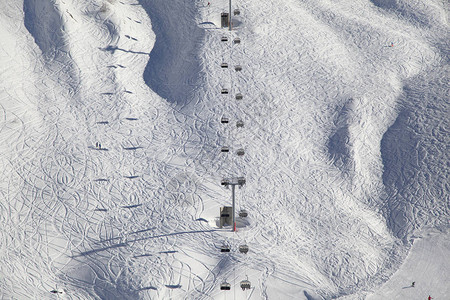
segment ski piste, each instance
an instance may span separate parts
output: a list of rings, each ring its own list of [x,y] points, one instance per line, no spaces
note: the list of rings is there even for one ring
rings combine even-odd
[[[402,299],[449,299],[449,279],[448,186],[448,10],[443,1],[341,1],[315,0],[233,1],[230,15],[229,1],[97,0],[3,0],[0,12],[0,177],[0,298],[25,299]],[[231,190],[221,185],[222,179],[244,177],[245,185],[235,190],[236,225],[219,227],[220,207],[232,206]],[[229,12],[233,28],[221,27],[221,14]]]

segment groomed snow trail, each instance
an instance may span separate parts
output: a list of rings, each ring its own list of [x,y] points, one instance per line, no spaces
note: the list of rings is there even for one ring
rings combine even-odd
[[[434,289],[436,297],[448,297],[448,270],[439,265],[449,253],[448,143],[448,13],[442,1],[302,1],[292,0],[264,2],[250,0],[232,1],[241,14],[233,16],[233,31],[219,28],[221,12],[228,10],[227,0],[202,1],[100,0],[6,0],[0,13],[0,65],[0,142],[0,231],[0,294],[2,298],[25,299],[318,299],[340,298],[353,299],[389,297],[425,297]],[[249,211],[247,219],[238,218],[238,233],[216,226],[220,206],[230,205],[230,190],[219,186],[223,177],[245,176],[247,184],[236,192],[238,208]],[[414,296],[404,286],[415,280],[421,290]],[[238,284],[248,277],[253,289],[243,292]],[[231,283],[231,291],[222,291],[219,287],[223,281]],[[249,254],[239,254],[238,246],[248,244]],[[412,260],[428,270],[426,277],[418,267],[412,267]],[[222,244],[230,245],[230,253],[220,253]],[[222,116],[230,118],[228,126],[219,123]],[[221,146],[230,146],[230,153],[220,153]],[[244,121],[244,128],[235,128],[238,120]],[[246,150],[242,157],[235,154],[239,148]],[[229,89],[229,94],[221,95],[221,88]],[[239,92],[243,100],[234,99]]]

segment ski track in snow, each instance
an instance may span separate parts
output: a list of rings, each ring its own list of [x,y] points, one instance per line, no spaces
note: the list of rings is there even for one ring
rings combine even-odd
[[[1,52],[0,143],[0,225],[0,296],[5,299],[304,299],[410,297],[409,291],[401,291],[407,272],[418,274],[420,270],[411,267],[411,259],[419,259],[433,280],[421,275],[420,295],[434,289],[436,297],[449,297],[444,279],[449,272],[434,262],[427,263],[425,253],[435,249],[440,257],[448,255],[448,195],[448,39],[447,10],[440,1],[276,1],[265,3],[247,0],[232,3],[241,13],[233,17],[233,32],[218,28],[221,12],[229,8],[226,0],[208,1],[56,0],[5,1],[0,16]],[[236,190],[237,207],[249,211],[248,218],[238,217],[238,231],[233,234],[228,226],[220,230],[216,224],[220,206],[229,205],[231,191],[219,185],[222,178],[244,175],[247,184]],[[432,248],[414,240],[426,231],[433,232]],[[249,278],[253,289],[242,292],[239,281]],[[244,243],[250,246],[249,254],[240,254],[237,248]],[[221,291],[219,285],[225,281],[231,284],[231,291]],[[230,245],[230,253],[220,253],[222,244]],[[231,120],[227,126],[219,122],[223,115]],[[221,146],[230,146],[230,153],[220,153]],[[235,154],[239,148],[246,150],[242,157]],[[244,121],[244,128],[237,128],[236,121]],[[236,93],[242,93],[243,100],[235,100]]]

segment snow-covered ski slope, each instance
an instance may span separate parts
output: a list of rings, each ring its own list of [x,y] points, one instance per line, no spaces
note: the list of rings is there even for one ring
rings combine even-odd
[[[169,0],[1,0],[0,17],[0,297],[4,299],[406,299],[450,299],[449,124],[449,49],[448,2],[439,0],[274,0],[270,1],[236,0],[231,4],[240,14],[233,16],[233,31],[220,28],[220,13],[228,10],[228,1]],[[221,179],[244,176],[247,184],[236,190],[237,208],[248,211],[248,218],[237,217],[237,232],[218,227],[219,207],[231,204],[231,190],[221,186]],[[252,289],[242,291],[239,283],[248,278]],[[249,245],[248,254],[239,253],[239,245]],[[219,289],[224,281],[232,286],[229,291]],[[221,146],[228,146],[231,152],[221,153]],[[229,118],[229,124],[221,124],[221,117]],[[231,252],[219,251],[226,244]],[[243,148],[244,156],[235,153]]]

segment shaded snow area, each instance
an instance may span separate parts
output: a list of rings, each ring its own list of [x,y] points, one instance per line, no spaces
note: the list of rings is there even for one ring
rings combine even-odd
[[[439,0],[274,0],[270,1],[240,0],[232,1],[232,31],[221,27],[221,13],[228,11],[228,0],[143,0],[2,0],[0,18],[0,298],[5,299],[383,299],[450,299],[449,106],[449,49],[448,2]],[[219,226],[220,206],[231,206],[233,187],[221,185],[222,179],[246,178],[235,190],[237,231],[231,225]]]

